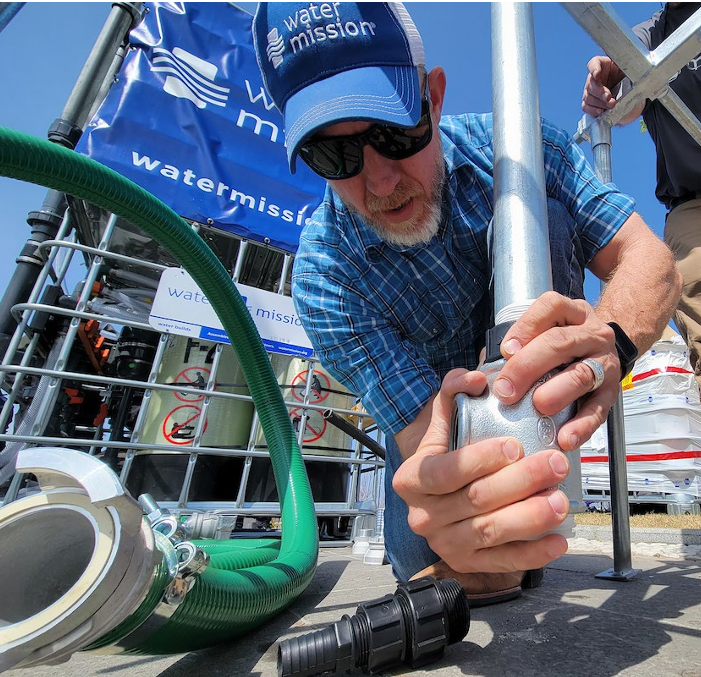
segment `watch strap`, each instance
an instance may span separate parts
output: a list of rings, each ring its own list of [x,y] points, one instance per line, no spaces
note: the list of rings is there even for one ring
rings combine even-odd
[[[616,322],[609,322],[608,325],[613,329],[615,336],[615,345],[621,368],[621,380],[623,380],[632,370],[638,355],[638,351],[636,346],[621,327]]]

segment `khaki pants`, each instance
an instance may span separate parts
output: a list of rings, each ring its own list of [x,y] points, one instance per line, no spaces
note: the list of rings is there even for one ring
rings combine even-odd
[[[683,278],[683,288],[682,295],[674,316],[675,322],[689,349],[690,361],[698,383],[701,389],[701,199],[694,199],[678,206],[668,214],[664,232],[664,241],[672,251],[679,270]]]

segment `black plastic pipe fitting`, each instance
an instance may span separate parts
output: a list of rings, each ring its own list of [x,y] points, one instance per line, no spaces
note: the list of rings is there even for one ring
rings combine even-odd
[[[324,673],[350,670],[358,666],[367,674],[372,674],[404,664],[417,668],[441,658],[446,646],[462,640],[469,630],[470,616],[468,600],[460,584],[454,579],[437,580],[429,576],[400,584],[394,594],[360,604],[353,616],[344,615],[341,619],[328,628],[281,642],[278,651],[278,677],[313,677]]]

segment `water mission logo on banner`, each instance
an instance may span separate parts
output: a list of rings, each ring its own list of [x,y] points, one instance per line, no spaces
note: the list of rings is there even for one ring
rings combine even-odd
[[[167,73],[163,88],[165,92],[177,97],[186,98],[191,101],[199,108],[204,108],[209,104],[221,106],[225,106],[231,89],[215,84],[218,69],[216,65],[203,60],[181,48],[176,47],[171,51],[161,48],[154,48],[152,71]]]
[[[116,83],[79,142],[78,151],[104,163],[150,191],[181,216],[292,252],[296,251],[301,228],[322,199],[325,183],[300,162],[294,177],[288,172],[281,116],[265,92],[253,49],[251,33],[252,16],[227,3],[150,3],[143,22],[130,33],[130,49]]]

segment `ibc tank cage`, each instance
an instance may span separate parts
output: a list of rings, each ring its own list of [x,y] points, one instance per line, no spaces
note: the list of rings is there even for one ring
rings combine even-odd
[[[69,206],[56,237],[40,245],[46,261],[27,302],[12,307],[17,329],[2,350],[2,379],[0,428],[0,498],[5,504],[36,489],[32,477],[13,473],[14,457],[24,446],[58,446],[77,449],[100,458],[118,474],[124,487],[135,497],[145,493],[176,514],[211,513],[218,521],[218,537],[228,537],[231,531],[277,529],[280,509],[266,444],[242,371],[231,345],[157,332],[147,321],[162,271],[178,264],[164,248],[133,225],[90,204],[67,196]],[[381,433],[355,397],[314,360],[269,353],[309,474],[322,543],[349,539],[351,517],[373,514],[382,500],[383,453]],[[262,244],[254,243],[208,225],[190,222],[237,282],[288,296],[293,255]]]

